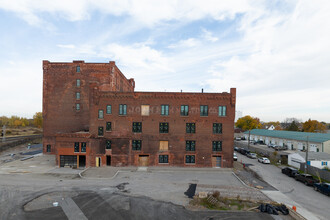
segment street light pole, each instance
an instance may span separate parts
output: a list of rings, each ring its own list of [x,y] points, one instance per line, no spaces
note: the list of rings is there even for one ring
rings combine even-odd
[[[309,144],[309,136],[307,136],[307,147],[305,161],[305,173],[309,172],[308,171],[308,164],[307,166],[308,158]]]

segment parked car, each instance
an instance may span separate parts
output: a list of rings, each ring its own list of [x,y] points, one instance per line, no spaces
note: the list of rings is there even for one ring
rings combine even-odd
[[[240,137],[236,137],[235,140],[237,141],[241,141],[241,138]]]
[[[328,183],[314,183],[314,188],[315,190],[320,192],[326,195],[330,196],[330,184]]]
[[[246,156],[252,159],[256,159],[257,157],[256,153],[248,153]]]
[[[246,154],[250,153],[250,151],[246,149],[242,148],[241,147],[240,153],[244,155],[248,155]]]
[[[290,167],[284,167],[286,168],[282,168],[282,173],[290,177],[295,177],[295,176],[298,172],[298,170],[294,168]]]
[[[238,151],[240,149],[238,147],[234,147],[234,151]]]
[[[264,157],[260,157],[259,159],[258,157],[258,162],[265,164],[270,164],[270,160],[268,158]]]
[[[277,146],[278,145],[273,144],[269,144],[268,147],[271,148],[275,149]]]
[[[233,160],[236,161],[237,161],[237,156],[235,152],[233,155]]]
[[[313,186],[315,182],[316,183],[317,182],[311,175],[307,174],[301,174],[297,173],[295,176],[295,180],[303,182],[306,185]]]

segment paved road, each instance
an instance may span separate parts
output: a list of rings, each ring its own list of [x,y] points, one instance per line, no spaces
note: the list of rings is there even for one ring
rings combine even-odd
[[[314,191],[312,187],[305,186],[303,183],[295,181],[295,179],[289,177],[281,173],[281,169],[277,167],[272,165],[262,164],[258,163],[256,159],[251,159],[238,153],[238,161],[242,161],[244,163],[248,163],[254,165],[249,167],[256,172],[267,182],[288,197],[299,204],[304,208],[310,212],[314,213],[318,218],[326,220],[330,219],[330,210],[329,212],[330,197],[324,195],[318,192]]]

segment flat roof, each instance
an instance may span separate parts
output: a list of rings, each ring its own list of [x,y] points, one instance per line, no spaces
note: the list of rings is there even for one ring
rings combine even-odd
[[[250,133],[252,135],[257,135],[271,137],[286,139],[296,140],[303,141],[307,141],[307,137],[310,142],[315,142],[322,143],[330,140],[330,134],[324,133],[319,133],[303,132],[289,131],[277,130],[257,129],[253,129]],[[249,131],[246,131],[245,134],[249,133]]]

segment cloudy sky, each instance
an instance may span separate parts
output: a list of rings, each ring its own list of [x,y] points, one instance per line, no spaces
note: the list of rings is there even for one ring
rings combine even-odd
[[[326,0],[279,1],[201,0],[58,0],[0,0],[0,115],[32,117],[35,112],[42,110],[42,60],[72,62],[72,60],[84,60],[88,62],[108,62],[113,59],[127,78],[135,78],[137,91],[201,91],[202,87],[207,92],[228,92],[231,87],[237,87],[237,110],[259,118],[264,121],[277,120],[282,121],[288,117],[295,117],[303,120],[312,119],[330,122],[330,1]]]

